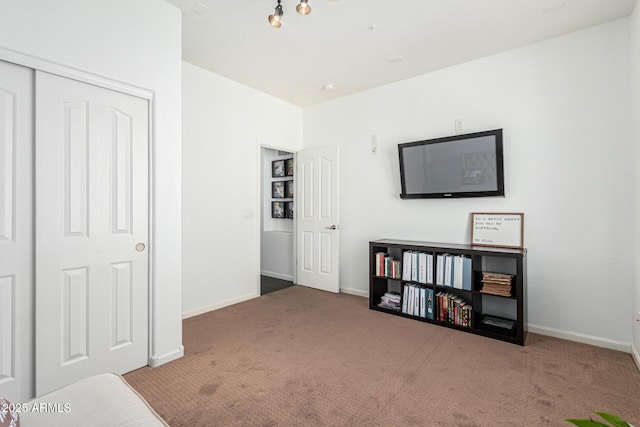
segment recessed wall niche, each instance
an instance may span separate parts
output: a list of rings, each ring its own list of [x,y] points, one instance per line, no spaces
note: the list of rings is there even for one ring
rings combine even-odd
[[[262,183],[261,190],[262,230],[266,232],[272,231],[277,232],[288,232],[293,233],[293,226],[295,191],[295,164],[294,153],[262,147]]]

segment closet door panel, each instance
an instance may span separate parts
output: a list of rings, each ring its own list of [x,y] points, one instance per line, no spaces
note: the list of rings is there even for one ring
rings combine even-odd
[[[17,402],[31,397],[33,391],[31,386],[33,360],[32,356],[33,274],[32,210],[33,188],[33,137],[32,133],[33,101],[33,70],[0,61],[0,395]]]
[[[36,346],[36,391],[39,395],[94,374],[109,372],[124,373],[148,365],[149,249],[149,178],[148,101],[103,88],[41,72],[36,72],[36,253]]]

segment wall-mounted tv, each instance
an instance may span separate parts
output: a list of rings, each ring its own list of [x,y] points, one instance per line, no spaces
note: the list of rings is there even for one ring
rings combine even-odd
[[[401,199],[432,198],[448,198],[504,196],[503,153],[503,144],[502,129],[486,131],[407,143],[398,144],[401,180]]]

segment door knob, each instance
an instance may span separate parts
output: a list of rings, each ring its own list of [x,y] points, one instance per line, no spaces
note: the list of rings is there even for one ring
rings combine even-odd
[[[335,230],[339,229],[339,226],[338,226],[334,224],[335,225],[328,226],[330,227],[325,227],[325,229],[331,230]]]
[[[135,249],[139,252],[143,251],[145,248],[145,247],[144,243],[138,243],[137,245],[136,243]]]

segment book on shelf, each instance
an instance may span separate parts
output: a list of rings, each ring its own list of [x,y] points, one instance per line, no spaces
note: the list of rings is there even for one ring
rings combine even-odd
[[[465,327],[472,327],[472,316],[473,310],[472,305],[461,297],[457,295],[441,291],[436,294],[437,306],[438,306],[437,319],[442,322],[454,324]]]
[[[386,292],[381,298],[381,302],[377,305],[379,307],[396,311],[400,311],[401,305],[401,297],[399,293],[395,292]]]
[[[415,302],[414,304],[415,292],[415,287],[411,285],[408,285],[409,289],[409,297],[407,303],[407,314],[410,315],[414,315],[414,310]]]
[[[409,296],[409,291],[407,286],[405,285],[403,288],[402,300],[401,311],[403,313],[408,313],[408,308],[407,304]]]
[[[436,319],[442,322],[445,318],[445,314],[444,314],[447,309],[447,301],[442,297],[446,294],[443,292],[439,292],[436,294],[437,304],[437,314]]]
[[[453,258],[452,287],[459,289],[463,288],[463,256],[455,256]]]
[[[402,280],[407,281],[411,281],[411,251],[406,251],[403,253]]]
[[[400,261],[392,258],[388,253],[382,252],[376,252],[375,255],[375,275],[379,277],[384,277],[396,279],[400,279],[400,271],[401,265]]]
[[[515,330],[515,321],[513,320],[490,315],[484,315],[479,323],[487,329],[503,332],[505,331],[512,332]]]
[[[412,251],[411,254],[411,281],[416,282],[418,281],[418,252],[416,251]]]
[[[388,256],[386,253],[383,258],[382,256],[381,263],[380,276],[382,277],[386,277],[386,271],[387,265],[386,265],[388,257]]]
[[[383,271],[383,267],[384,259],[387,254],[384,252],[379,252],[375,253],[375,275],[380,277],[384,276]]]
[[[423,252],[419,252],[418,255],[418,282],[421,283],[426,284],[427,282],[427,254]]]
[[[464,290],[471,291],[472,289],[472,278],[473,274],[472,267],[472,262],[471,258],[465,257],[463,259],[463,272],[462,287]]]
[[[504,283],[510,284],[513,278],[513,276],[509,274],[490,272],[482,272],[483,277],[483,281],[484,280],[489,282]]]
[[[385,277],[392,278],[396,279],[397,275],[398,265],[399,262],[391,257],[386,257],[385,260]]]
[[[391,264],[392,266],[392,275],[391,277],[395,279],[400,279],[401,273],[401,262],[398,260],[392,260]]]
[[[429,284],[433,284],[434,282],[434,274],[433,261],[434,259],[433,254],[426,254],[426,283]]]
[[[449,305],[450,309],[449,318],[449,322],[455,324],[459,324],[459,320],[460,310],[459,312],[460,305],[464,303],[464,301],[459,297],[455,297],[451,299],[451,303]]]
[[[508,274],[488,272],[482,272],[482,285],[481,292],[483,293],[495,295],[508,297],[512,296],[512,288],[513,276]]]
[[[426,294],[426,318],[433,319],[434,317],[434,308],[433,293],[433,289],[429,288],[425,288]]]
[[[410,282],[426,284],[433,284],[434,277],[433,255],[424,252],[414,251],[404,251],[402,259],[402,263],[398,263],[398,267],[393,267],[395,274],[388,276],[400,279],[407,282]],[[401,272],[396,272],[396,269],[400,269],[401,266]]]
[[[433,289],[429,288],[430,287],[409,283],[404,283],[402,291],[402,299],[399,310],[403,313],[413,316],[432,319],[434,318],[434,309],[435,305]]]
[[[467,324],[470,328],[471,327],[472,309],[472,308],[469,304],[468,308],[466,305],[463,309],[463,326]]]
[[[435,284],[438,286],[452,287],[452,288],[470,291],[472,290],[473,275],[472,264],[472,259],[462,255],[454,256],[446,253],[441,255],[436,255],[436,279]]]
[[[452,287],[453,262],[453,258],[451,255],[447,254],[443,254],[445,266],[444,264],[444,286],[448,287]]]
[[[444,256],[442,255],[437,255],[436,258],[436,285],[443,286],[444,284]]]

